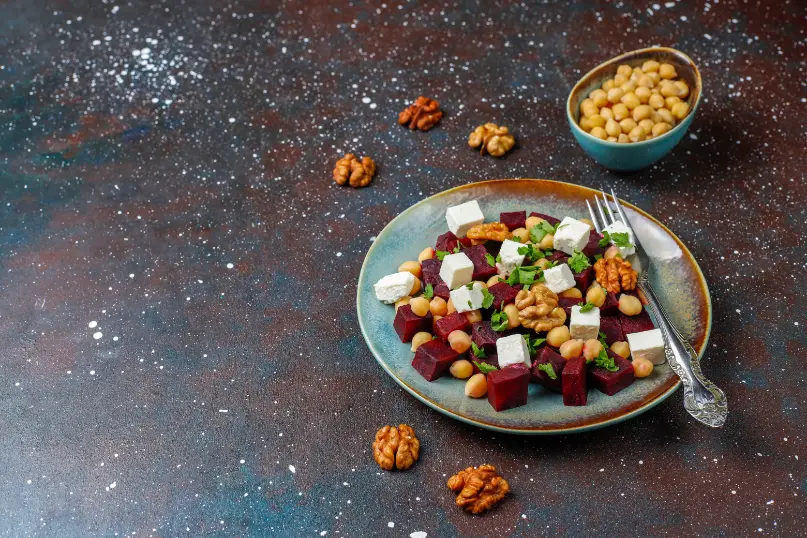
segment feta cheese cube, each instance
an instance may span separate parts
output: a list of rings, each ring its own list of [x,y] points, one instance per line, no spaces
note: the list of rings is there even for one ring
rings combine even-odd
[[[394,303],[400,299],[410,294],[415,282],[415,276],[408,272],[398,272],[384,277],[377,282],[374,286],[376,296],[378,300],[388,304]]]
[[[576,283],[572,272],[568,265],[564,263],[543,271],[546,286],[553,292],[557,294],[567,290],[573,287],[575,287]]]
[[[635,237],[630,228],[621,222],[618,221],[605,227],[604,230],[609,232],[609,234],[618,233],[627,233],[629,238],[630,243],[630,247],[617,246],[623,258],[625,258],[635,253]],[[613,238],[610,243],[614,244]]]
[[[666,359],[664,342],[662,334],[660,329],[654,329],[637,333],[626,334],[631,354],[634,359],[639,358],[643,358],[648,360],[655,365],[659,365],[664,363]]]
[[[482,292],[483,285],[479,282],[462,286],[454,290],[450,291],[450,297],[457,312],[461,313],[482,308],[482,304],[484,300],[484,296]]]
[[[496,341],[496,347],[499,365],[500,369],[510,365],[519,364],[523,364],[530,368],[531,366],[531,360],[527,343],[521,334],[513,334],[513,335],[501,338]]]
[[[477,201],[474,200],[469,202],[448,208],[446,212],[446,220],[450,231],[454,233],[457,237],[464,237],[469,229],[474,226],[484,222],[484,217]]]
[[[572,338],[585,340],[598,338],[600,326],[600,309],[595,307],[586,312],[581,312],[581,306],[576,305],[572,307],[570,322],[570,331]]]
[[[590,231],[590,227],[585,223],[570,217],[565,217],[560,223],[554,236],[554,249],[563,251],[565,254],[573,255],[576,250],[582,251],[588,243]]]
[[[522,243],[510,240],[505,240],[501,246],[499,254],[500,262],[497,262],[496,266],[499,274],[507,276],[518,266],[522,265],[526,255],[519,254],[518,249],[524,246]]]
[[[472,281],[474,267],[473,263],[465,253],[461,253],[450,254],[445,256],[442,263],[439,274],[440,278],[445,282],[449,289],[454,289],[467,284]]]

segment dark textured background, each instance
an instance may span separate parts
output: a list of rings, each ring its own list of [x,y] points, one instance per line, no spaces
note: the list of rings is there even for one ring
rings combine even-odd
[[[805,451],[805,238],[805,20],[802,2],[638,2],[525,5],[512,2],[207,2],[11,1],[0,2],[0,447],[0,533],[11,536],[183,536],[210,535],[441,536],[681,536],[806,535],[807,458]],[[678,395],[637,419],[596,432],[560,438],[513,438],[463,425],[427,409],[386,377],[362,342],[354,308],[355,284],[365,251],[376,233],[401,210],[428,195],[471,181],[501,177],[546,177],[594,186],[610,185],[666,223],[691,247],[712,289],[715,319],[705,370],[728,394],[731,415],[725,429],[712,431],[688,419]],[[568,91],[581,74],[610,56],[649,44],[672,45],[690,54],[702,69],[706,95],[689,136],[659,165],[630,176],[615,176],[586,158],[571,138],[562,108]],[[496,464],[510,481],[514,495],[485,517],[470,517],[456,508],[444,481],[457,469],[484,462]],[[374,431],[385,423],[412,423],[423,443],[422,460],[407,473],[380,473],[369,452]],[[486,120],[508,125],[520,146],[504,159],[482,158],[464,144],[471,129]],[[371,188],[337,188],[329,178],[334,160],[347,150],[374,156],[380,168]],[[432,132],[414,133],[395,125],[398,110],[421,93],[441,100],[447,116]]]

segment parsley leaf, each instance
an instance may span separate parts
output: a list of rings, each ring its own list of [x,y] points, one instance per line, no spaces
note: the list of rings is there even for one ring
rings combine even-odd
[[[469,309],[474,310],[473,305],[471,301],[472,300],[468,300],[467,302]]]
[[[495,298],[485,287],[481,290],[483,297],[482,308],[490,308],[493,304]]]
[[[498,370],[498,368],[489,364],[482,362],[473,361],[473,362],[480,371],[481,372],[485,374]]]
[[[469,290],[473,290],[473,282],[469,282],[466,286],[467,289]]]
[[[610,234],[607,230],[603,230],[602,234],[603,238],[598,243],[599,247],[604,247],[608,246],[611,240],[610,238]]]
[[[547,253],[542,251],[536,245],[530,244],[518,248],[518,253],[525,256],[530,262],[534,262],[540,259],[547,257]]]
[[[606,247],[610,242],[619,247],[628,248],[635,246],[630,241],[630,237],[628,232],[614,232],[610,233],[604,229],[603,234],[603,238],[599,242],[599,247]]]
[[[491,319],[491,327],[494,331],[499,332],[505,331],[508,327],[508,318],[505,312],[501,311],[497,311],[492,314]]]
[[[595,308],[594,304],[590,302],[586,302],[585,304],[580,307],[580,312],[583,313],[587,312]]]
[[[546,341],[546,338],[540,338],[536,336],[532,337],[527,333],[524,337],[526,341],[530,355],[534,355],[537,351],[540,346]]]
[[[530,231],[530,238],[533,243],[538,243],[548,234],[552,234],[556,231],[554,227],[546,221],[543,221],[533,227]]]
[[[487,357],[486,353],[484,349],[478,346],[473,342],[471,342],[471,346],[473,354],[476,358],[485,358]]]
[[[514,235],[510,238],[511,241],[519,243],[522,243],[521,237]]]
[[[530,286],[535,282],[536,276],[535,271],[540,271],[540,268],[532,266],[520,267],[522,266],[516,266],[507,279],[507,283],[512,286],[520,284],[526,286]]]
[[[595,366],[603,368],[611,372],[615,372],[619,371],[619,367],[615,363],[614,359],[610,357],[607,353],[605,346],[603,346],[598,356],[594,360]]]
[[[450,252],[446,251],[437,250],[436,253],[436,258],[437,256],[438,260],[443,261],[444,257],[450,254]]]
[[[601,254],[595,254],[593,257],[595,261],[595,262],[599,260],[603,257]]]
[[[433,284],[427,284],[425,287],[423,294],[425,298],[429,299],[433,298],[434,294]]]
[[[540,363],[536,365],[538,370],[545,372],[550,379],[554,380],[558,377],[551,363]]]
[[[495,267],[496,265],[496,261],[494,257],[490,254],[489,253],[485,255],[485,257],[487,262],[491,267]]]
[[[606,343],[607,336],[604,332],[600,331],[598,335],[598,339],[605,348],[607,348],[608,347]]]
[[[571,270],[575,273],[579,273],[591,266],[591,265],[587,256],[578,250],[575,250],[573,256],[568,259],[567,263]]]
[[[458,242],[453,251],[453,253],[459,253],[461,249],[461,243]]]

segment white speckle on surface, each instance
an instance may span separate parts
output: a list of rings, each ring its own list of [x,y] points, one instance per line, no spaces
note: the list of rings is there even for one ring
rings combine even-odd
[[[96,340],[100,339],[103,337],[103,333],[99,331],[93,334],[93,338]]]
[[[228,123],[235,123],[236,119],[232,117],[230,117],[228,121],[230,122]]]
[[[221,413],[228,413],[228,409],[219,409],[218,412]]]
[[[362,102],[365,104],[369,104],[371,101],[371,99],[370,98],[365,96],[365,97],[362,98]]]
[[[429,535],[426,532],[422,531],[416,531],[409,534],[410,538],[425,538]]]
[[[229,269],[233,269],[234,267],[235,266],[231,263],[227,263],[226,267]]]
[[[97,325],[98,324],[97,321],[90,321],[88,325],[89,328],[95,328]]]
[[[683,15],[679,17],[682,22],[686,22],[688,20],[687,16]]]
[[[130,273],[129,276],[130,279],[133,279],[135,277],[134,273]]]
[[[296,473],[296,469],[294,465],[289,465],[289,467],[288,468],[291,473],[294,474]]]
[[[337,257],[341,257],[342,255],[342,253],[341,252],[337,252],[336,255]]]
[[[393,528],[395,527],[395,523],[391,521],[390,522],[389,521],[387,525],[389,528]]]
[[[90,375],[94,376],[96,372],[95,370],[91,370],[90,373]]]

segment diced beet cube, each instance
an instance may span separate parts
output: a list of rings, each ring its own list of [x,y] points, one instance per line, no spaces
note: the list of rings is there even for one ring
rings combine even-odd
[[[494,296],[493,308],[497,310],[501,310],[503,305],[506,305],[514,302],[519,290],[505,282],[499,282],[488,288],[489,293]]]
[[[434,296],[440,297],[447,301],[449,300],[450,296],[450,291],[448,287],[444,282],[440,282],[440,283],[433,287]]]
[[[620,312],[619,317],[624,335],[651,330],[655,328],[647,310],[642,310],[641,314],[634,316],[627,316]]]
[[[432,381],[446,374],[449,370],[452,363],[460,357],[460,354],[455,351],[447,344],[439,340],[432,340],[423,344],[418,347],[412,362],[412,367],[422,375],[427,381]]]
[[[588,268],[580,272],[574,274],[574,278],[577,284],[577,286],[581,291],[585,293],[590,285],[594,278],[594,271],[593,267],[588,267]]]
[[[472,362],[473,372],[475,374],[480,372],[479,368],[473,362],[484,363],[499,369],[498,356],[495,354],[490,354],[483,358],[478,358],[470,354],[469,358]]]
[[[551,262],[557,262],[558,265],[567,262],[569,256],[562,251],[556,249],[547,259]]]
[[[500,222],[506,225],[511,232],[516,229],[525,227],[526,215],[526,211],[517,211],[515,212],[502,212],[500,215]]]
[[[453,232],[449,231],[439,236],[438,236],[435,247],[435,251],[444,251],[452,253],[458,244],[458,240],[456,236]]]
[[[439,275],[442,263],[438,258],[432,258],[423,261],[421,264],[422,275],[424,284],[430,284],[435,286],[442,282],[442,280]]]
[[[501,338],[513,334],[509,331],[497,332],[492,329],[490,321],[481,321],[473,323],[471,334],[472,341],[479,347],[484,349],[488,353],[492,353],[496,351],[496,341]]]
[[[569,406],[585,406],[587,402],[587,383],[586,362],[584,357],[577,357],[567,361],[562,373],[562,392],[564,405]]]
[[[559,354],[549,347],[545,346],[540,351],[532,363],[531,380],[540,384],[551,391],[558,393],[562,393],[562,373],[566,365],[566,360]],[[551,364],[556,375],[556,379],[552,379],[546,372],[538,368],[538,364]]]
[[[567,316],[567,320],[570,320],[571,316],[572,307],[576,305],[581,305],[584,303],[584,299],[582,298],[558,297],[558,306],[562,308],[566,311]]]
[[[422,331],[431,332],[432,326],[432,316],[431,312],[427,312],[426,316],[421,317],[412,312],[411,307],[407,304],[398,308],[393,324],[395,330],[399,336],[402,342],[410,342],[415,334]]]
[[[474,266],[474,270],[472,278],[475,280],[487,281],[491,277],[497,273],[496,267],[489,264],[486,258],[488,252],[485,245],[475,245],[462,250],[472,262]]]
[[[541,218],[549,223],[554,226],[558,224],[561,220],[545,214],[534,212],[533,212],[529,215]]]
[[[614,361],[619,370],[614,372],[596,366],[589,371],[591,385],[607,395],[611,396],[631,385],[635,381],[634,373],[634,369],[631,362],[608,350],[608,354]]]
[[[463,238],[458,238],[458,242],[461,244],[462,248],[465,248],[470,247],[474,244],[470,238],[465,237]]]
[[[447,341],[448,335],[455,330],[469,331],[470,325],[465,315],[461,313],[455,312],[438,320],[435,324],[435,335],[443,341]]]
[[[605,251],[605,248],[599,246],[599,241],[604,237],[594,230],[590,230],[589,240],[587,244],[582,251],[586,256],[592,257],[598,254],[602,255]]]
[[[601,311],[600,326],[600,332],[605,333],[605,340],[608,346],[617,341],[625,341],[625,337],[623,333],[621,323],[618,316],[603,316]]]
[[[605,301],[603,305],[600,309],[601,316],[619,316],[618,301],[615,294],[612,292],[607,292]]]
[[[488,391],[488,400],[491,405],[497,412],[525,405],[527,401],[530,372],[526,366],[522,365],[513,365],[491,372],[487,375]]]

